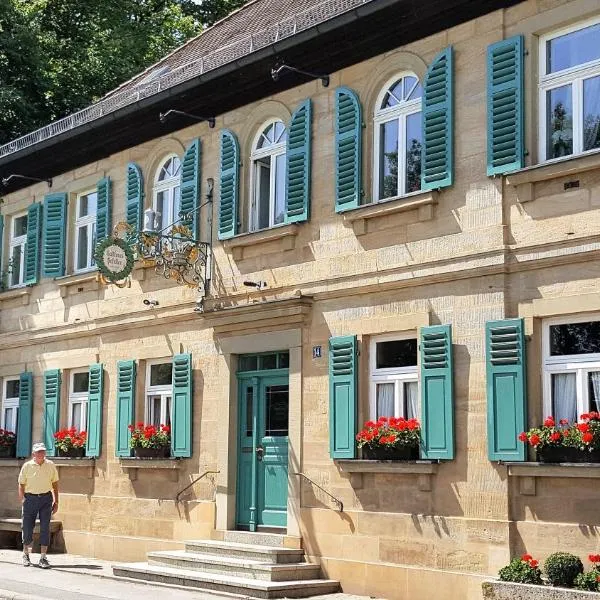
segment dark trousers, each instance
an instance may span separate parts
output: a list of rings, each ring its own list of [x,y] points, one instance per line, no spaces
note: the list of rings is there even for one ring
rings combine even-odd
[[[36,519],[39,513],[40,529],[40,546],[49,546],[50,542],[50,522],[52,513],[53,499],[52,491],[39,496],[26,493],[22,508],[22,538],[24,546],[31,546],[33,541],[33,535]]]

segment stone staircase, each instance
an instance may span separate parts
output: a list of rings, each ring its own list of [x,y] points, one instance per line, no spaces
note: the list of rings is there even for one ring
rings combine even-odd
[[[113,573],[117,576],[166,584],[223,592],[257,598],[300,598],[337,592],[340,584],[336,581],[322,579],[319,565],[306,563],[304,552],[301,548],[290,548],[285,546],[286,536],[278,534],[231,531],[224,533],[223,541],[210,540],[190,541],[185,543],[185,550],[148,552],[148,562],[113,565]]]

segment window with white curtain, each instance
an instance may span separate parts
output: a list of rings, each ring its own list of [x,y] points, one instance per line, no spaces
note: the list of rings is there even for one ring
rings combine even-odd
[[[0,428],[8,430],[16,434],[17,428],[18,418],[19,398],[20,382],[19,378],[6,378],[3,383],[2,406],[2,411],[0,415]]]
[[[79,431],[87,431],[87,409],[89,397],[89,369],[83,370],[72,370],[70,376],[69,400],[68,427],[74,427]]]
[[[145,412],[147,424],[152,424],[156,426],[164,425],[171,426],[172,406],[172,361],[157,360],[148,362],[146,370],[146,403]]]
[[[540,75],[539,94],[540,116],[540,160],[549,160],[600,149],[600,17],[540,37]]]
[[[9,257],[8,264],[4,265],[5,269],[8,274],[10,288],[25,285],[25,260],[27,237],[28,217],[27,213],[12,217],[11,222],[9,249]]]
[[[417,340],[415,336],[399,336],[395,335],[373,338],[370,345],[370,419],[375,420],[383,416],[390,417],[419,418],[419,412],[417,352]]]
[[[174,224],[179,220],[180,206],[180,174],[181,166],[180,159],[175,155],[170,155],[162,164],[157,172],[154,184],[154,202],[153,207],[156,212],[156,217],[158,232]]]
[[[94,253],[96,241],[96,224],[97,202],[97,194],[96,189],[88,192],[80,194],[77,199],[76,207],[75,238],[75,256],[74,260],[75,268],[75,272],[79,272],[89,270],[95,266]]]
[[[557,422],[564,418],[571,423],[577,420],[582,413],[593,411],[600,412],[600,316],[591,317],[587,316],[567,319],[555,319],[544,322],[543,335],[544,361],[544,416],[552,415]]]

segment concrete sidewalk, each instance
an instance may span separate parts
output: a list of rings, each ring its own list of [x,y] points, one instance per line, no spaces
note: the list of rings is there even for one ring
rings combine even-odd
[[[24,568],[21,563],[22,552],[13,550],[0,550],[0,600],[96,600],[100,599],[123,600],[212,600],[216,598],[237,598],[241,597],[211,592],[169,587],[154,583],[133,582],[112,576],[111,562],[64,554],[48,555],[52,568],[44,571],[36,566]],[[368,598],[339,593],[326,596],[315,596],[314,600],[369,600]],[[35,566],[39,559],[39,555],[33,554],[32,561]]]

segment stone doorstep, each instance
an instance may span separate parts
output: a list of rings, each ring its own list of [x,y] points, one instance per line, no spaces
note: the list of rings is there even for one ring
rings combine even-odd
[[[316,579],[320,576],[320,565],[302,562],[296,563],[267,563],[245,559],[206,554],[193,554],[181,551],[148,552],[148,564],[153,565],[164,565],[173,567],[234,576],[235,577],[246,577],[250,576],[255,579],[270,581],[284,581],[293,580]]]
[[[295,563],[304,561],[304,551],[300,549],[293,549],[232,542],[226,542],[211,540],[201,540],[197,541],[185,541],[185,549],[186,553],[219,555],[231,558],[242,558],[264,562],[275,563]]]
[[[300,537],[271,532],[255,532],[231,530],[222,531],[223,541],[237,543],[256,544],[264,546],[292,548],[299,549],[302,547],[302,540]]]
[[[161,566],[156,566],[145,563],[130,563],[113,566],[113,573],[118,576],[190,587],[220,591],[258,598],[302,598],[320,594],[333,593],[339,591],[339,582],[319,579],[276,582],[237,577],[212,573],[202,573],[197,571]]]
[[[22,522],[21,518],[0,518],[0,531],[11,531],[20,532],[22,527]],[[62,529],[62,521],[56,521],[50,520],[50,532],[54,533]],[[34,533],[39,533],[39,521],[36,521],[34,529]]]

